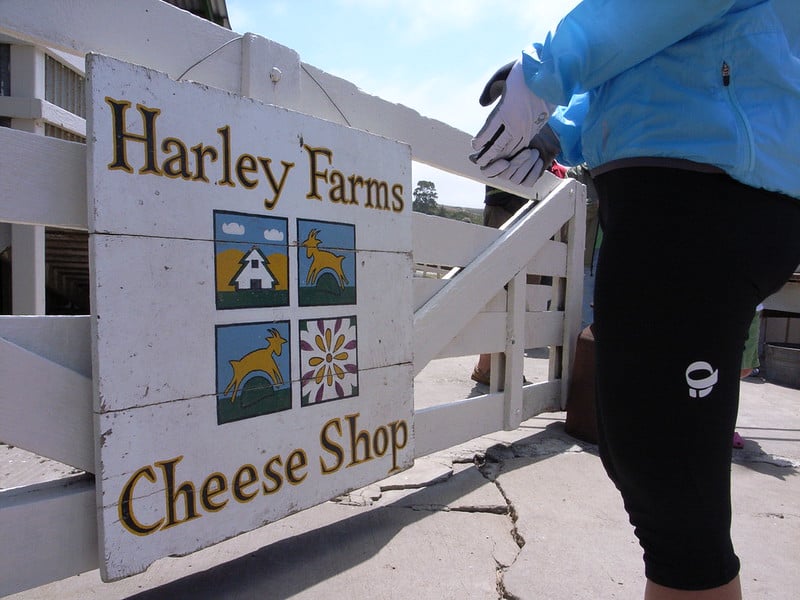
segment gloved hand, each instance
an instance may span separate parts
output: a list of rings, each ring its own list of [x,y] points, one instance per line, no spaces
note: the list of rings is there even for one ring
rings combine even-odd
[[[495,73],[485,87],[480,99],[482,105],[491,104],[499,95],[500,101],[490,114],[482,128],[472,141],[472,148],[477,151],[470,155],[470,160],[483,169],[498,159],[505,159],[509,162],[523,150],[546,123],[554,107],[534,94],[525,83],[521,61],[518,60],[503,67]],[[528,154],[528,162],[532,156]]]
[[[499,158],[480,170],[489,178],[506,179],[514,183],[532,187],[540,177],[543,171],[550,166],[555,158],[561,151],[559,140],[549,124],[545,124],[532,140],[528,148],[524,148],[511,158]]]

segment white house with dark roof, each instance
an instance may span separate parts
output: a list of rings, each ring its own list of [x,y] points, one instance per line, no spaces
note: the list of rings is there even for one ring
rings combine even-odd
[[[240,267],[235,276],[231,280],[230,285],[233,285],[237,291],[248,290],[262,290],[273,289],[277,280],[269,268],[267,259],[258,247],[254,246],[244,255],[240,261]]]

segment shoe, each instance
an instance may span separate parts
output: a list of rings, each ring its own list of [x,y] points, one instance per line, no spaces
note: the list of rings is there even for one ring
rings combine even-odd
[[[476,382],[488,386],[490,383],[490,372],[481,370],[479,367],[475,366],[471,375],[471,379]]]
[[[484,372],[476,366],[473,371],[471,375],[471,379],[476,382],[488,386],[490,383],[490,372],[488,371]],[[523,374],[523,386],[531,384]]]
[[[733,443],[732,441],[733,448],[740,449],[744,448],[744,441],[743,439],[738,432],[734,432],[733,437]]]

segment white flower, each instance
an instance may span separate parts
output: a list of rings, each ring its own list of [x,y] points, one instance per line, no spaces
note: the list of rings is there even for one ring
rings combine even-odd
[[[303,405],[350,397],[358,394],[358,375],[356,321],[356,317],[342,317],[333,319],[323,319],[300,321],[301,396]]]

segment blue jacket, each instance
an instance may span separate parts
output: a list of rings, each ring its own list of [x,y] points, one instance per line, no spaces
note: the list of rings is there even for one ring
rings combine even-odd
[[[636,158],[681,159],[715,166],[745,184],[800,198],[800,58],[797,54],[800,16],[799,0],[741,0],[583,0],[544,42],[522,53],[527,85],[539,96],[560,106],[550,121],[562,144],[561,160],[569,164],[587,162],[592,169],[607,167],[613,161]]]

